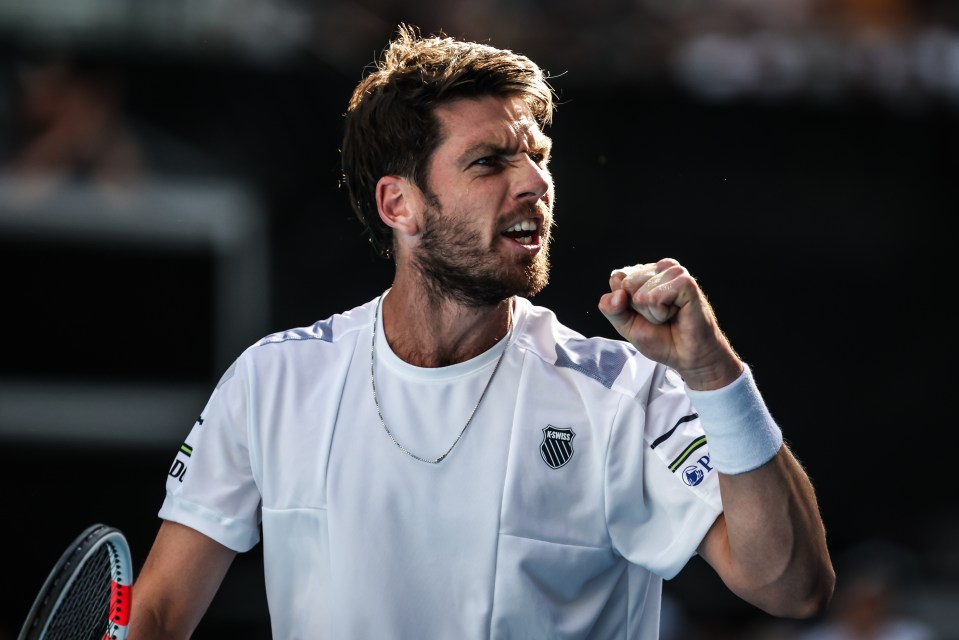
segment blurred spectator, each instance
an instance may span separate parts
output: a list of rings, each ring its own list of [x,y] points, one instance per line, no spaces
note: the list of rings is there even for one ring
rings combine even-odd
[[[865,543],[847,552],[837,564],[837,585],[833,602],[825,619],[800,636],[800,640],[935,640],[937,636],[932,627],[911,613],[904,598],[916,578],[916,568],[912,558],[906,551],[885,541],[876,540]]]
[[[121,209],[146,181],[161,178],[223,177],[222,167],[192,147],[149,126],[131,115],[127,108],[128,79],[123,73],[123,62],[115,58],[98,58],[81,54],[59,56],[51,54],[25,58],[15,65],[15,84],[9,116],[14,133],[12,142],[3,159],[5,198],[13,197],[20,206],[41,206],[45,202],[79,188],[91,191],[103,205]]]
[[[22,64],[19,71],[18,143],[8,168],[13,176],[31,182],[33,197],[39,197],[65,183],[76,181],[90,181],[103,191],[108,192],[131,186],[148,170],[146,157],[139,136],[125,118],[122,103],[122,89],[118,76],[106,67],[57,59]]]

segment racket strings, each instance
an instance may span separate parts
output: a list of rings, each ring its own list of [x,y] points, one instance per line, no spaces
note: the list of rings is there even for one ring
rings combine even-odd
[[[111,607],[111,590],[110,586],[113,575],[112,569],[113,563],[108,545],[104,545],[91,557],[87,559],[68,591],[63,604],[51,620],[45,636],[46,640],[102,640],[106,634],[109,638]]]

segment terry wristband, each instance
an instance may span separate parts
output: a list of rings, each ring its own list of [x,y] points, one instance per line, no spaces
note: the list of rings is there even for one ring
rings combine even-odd
[[[738,474],[753,470],[766,463],[777,453],[783,442],[782,432],[767,408],[755,383],[749,367],[744,362],[744,371],[734,382],[720,389],[705,391],[692,390],[687,386],[686,391],[700,417],[709,447],[711,465],[724,474]]]

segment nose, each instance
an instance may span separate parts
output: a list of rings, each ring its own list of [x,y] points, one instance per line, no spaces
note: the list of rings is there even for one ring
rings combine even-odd
[[[542,198],[550,191],[552,184],[552,178],[547,168],[537,163],[529,155],[522,153],[516,165],[516,179],[513,189],[514,197],[518,200],[525,200],[536,201]]]

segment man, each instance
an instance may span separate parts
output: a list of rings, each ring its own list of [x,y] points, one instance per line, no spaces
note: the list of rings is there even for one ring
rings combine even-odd
[[[269,336],[247,350],[224,375],[174,463],[157,539],[134,587],[131,638],[188,638],[214,595],[235,554],[262,542],[273,635],[277,638],[656,638],[662,583],[699,552],[736,594],[775,615],[804,617],[823,609],[835,580],[813,489],[761,400],[748,368],[732,350],[697,282],[671,258],[614,271],[598,306],[625,340],[585,339],[527,300],[546,285],[554,195],[548,164],[553,94],[536,64],[511,52],[441,37],[423,38],[402,25],[382,61],[358,86],[349,105],[343,148],[344,174],[354,208],[377,249],[396,260],[391,289],[362,306],[307,327]]]

